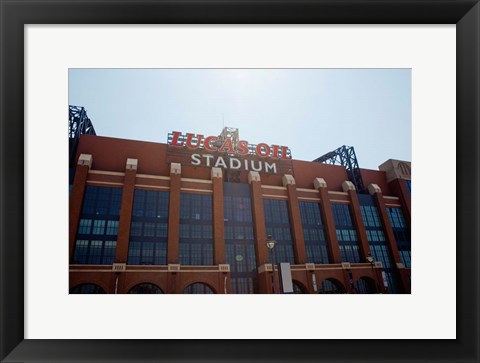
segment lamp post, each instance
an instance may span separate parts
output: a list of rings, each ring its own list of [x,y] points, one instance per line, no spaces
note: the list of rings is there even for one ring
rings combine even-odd
[[[379,293],[378,287],[378,283],[376,274],[374,268],[374,259],[370,252],[369,254],[368,252],[368,256],[367,254],[366,259],[371,265],[372,271],[373,277],[374,275],[374,280],[376,293]]]
[[[269,250],[271,255],[272,271],[272,293],[275,293],[275,263],[273,249],[274,248],[277,241],[273,239],[271,235],[268,235],[266,241],[266,245]]]

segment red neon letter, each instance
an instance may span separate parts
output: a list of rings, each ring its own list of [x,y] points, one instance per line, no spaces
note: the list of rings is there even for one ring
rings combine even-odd
[[[187,133],[187,137],[186,144],[187,147],[192,149],[196,149],[200,147],[202,139],[203,139],[203,135],[198,134],[196,145],[192,145],[192,141],[195,136],[195,134]]]
[[[183,146],[183,142],[182,140],[180,144],[179,141],[179,137],[181,136],[181,132],[174,131],[173,133],[173,137],[171,143],[172,146]]]
[[[218,151],[223,152],[221,151],[226,151],[230,153],[234,153],[234,149],[232,144],[232,140],[229,138],[224,141],[222,145],[218,150]],[[229,150],[224,150],[227,149]]]
[[[281,158],[284,159],[288,159],[287,155],[288,147],[282,146],[282,151]]]
[[[239,155],[244,155],[248,154],[249,151],[248,146],[248,142],[244,140],[242,140],[238,142],[237,147],[236,153]]]
[[[217,151],[217,148],[215,147],[211,147],[210,144],[211,141],[216,142],[218,139],[219,138],[214,136],[210,136],[206,138],[205,137],[204,143],[204,147],[206,150],[213,151]]]
[[[279,146],[277,145],[272,145],[272,157],[274,158],[278,158],[279,156]]]
[[[265,157],[270,155],[270,149],[269,145],[268,145],[264,143],[261,143],[257,145],[256,150],[257,155],[262,156],[260,157]]]

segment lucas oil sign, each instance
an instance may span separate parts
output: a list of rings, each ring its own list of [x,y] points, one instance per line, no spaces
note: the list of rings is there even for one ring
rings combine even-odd
[[[234,129],[228,128],[229,132],[225,128],[221,135],[217,136],[205,136],[201,134],[186,133],[186,134],[176,131],[171,132],[168,137],[169,155],[172,156],[176,155],[182,158],[182,164],[186,163],[188,157],[188,163],[192,166],[219,167],[224,169],[235,170],[253,171],[277,174],[284,164],[291,161],[291,152],[287,146],[263,143],[254,145],[245,140],[238,139],[238,129]]]

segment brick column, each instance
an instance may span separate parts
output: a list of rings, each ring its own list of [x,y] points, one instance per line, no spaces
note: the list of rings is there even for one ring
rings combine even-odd
[[[351,294],[354,293],[354,290],[350,281],[351,268],[351,264],[348,262],[342,262],[342,270],[343,280],[342,282],[345,287],[347,293]]]
[[[69,209],[69,260],[72,261],[73,259],[76,238],[80,216],[81,212],[88,173],[92,165],[93,159],[92,155],[86,154],[81,154],[78,159],[72,191],[70,196]]]
[[[276,275],[275,279],[273,274],[272,263],[264,263],[258,267],[258,289],[260,294],[274,294],[276,290],[278,293],[278,283],[279,281]],[[272,279],[274,279],[275,290],[272,285],[273,281]]]
[[[411,220],[411,205],[410,207],[411,200],[410,193],[407,189],[406,184],[406,180],[411,180],[411,162],[392,159],[390,159],[379,166],[379,170],[384,171],[390,188],[399,198],[400,198],[406,221],[410,224]]]
[[[268,253],[265,241],[266,241],[266,229],[265,225],[263,201],[260,176],[258,172],[249,171],[248,180],[251,186],[251,197],[252,211],[253,225],[256,247],[257,266],[260,266],[268,262]]]
[[[174,294],[181,293],[180,288],[180,265],[178,264],[168,264],[167,288],[167,293],[170,294]]]
[[[377,289],[379,293],[386,293],[387,291],[384,285],[383,277],[382,273],[383,269],[383,265],[380,261],[376,261],[374,267],[374,275],[375,281],[377,285]]]
[[[402,273],[401,269],[404,269],[404,265],[401,261],[396,240],[387,212],[385,204],[381,190],[379,186],[375,184],[370,184],[368,187],[368,192],[374,196],[375,200],[382,223],[383,224],[387,241],[392,257],[394,263],[397,269],[397,273],[401,280],[402,286],[404,292],[410,291],[410,285],[404,273]]]
[[[348,181],[344,181],[342,184],[343,191],[348,193],[350,200],[352,208],[352,215],[354,224],[358,235],[360,251],[361,261],[366,262],[366,257],[370,252],[370,248],[367,236],[365,227],[361,213],[360,205],[358,199],[355,186],[352,182]]]
[[[125,291],[126,269],[126,263],[114,263],[112,266],[112,272],[110,282],[111,289],[112,293],[115,293],[120,294],[127,293],[127,291]]]
[[[128,249],[130,233],[132,209],[133,206],[134,192],[138,161],[137,159],[132,159],[128,158],[126,164],[121,206],[117,242],[115,262],[120,263],[126,263],[128,258]]]
[[[369,184],[368,189],[369,193],[374,196],[380,218],[384,227],[386,239],[391,252],[394,263],[401,263],[400,254],[399,256],[398,248],[394,233],[388,216],[385,204],[381,190],[379,186],[375,184]]]
[[[405,293],[410,294],[411,292],[411,286],[410,279],[409,277],[411,273],[410,269],[406,268],[403,264],[397,264],[397,266],[400,276],[401,282],[402,280],[402,285],[405,289]]]
[[[313,263],[306,263],[305,266],[305,271],[307,279],[306,289],[307,288],[308,289],[308,293],[313,294],[319,293],[318,292],[318,278],[315,271],[315,264]]]
[[[213,193],[213,228],[214,250],[214,265],[226,264],[224,231],[224,207],[223,184],[223,178],[222,171],[220,168],[212,167],[211,174]]]
[[[328,246],[328,251],[329,255],[330,263],[341,263],[341,257],[338,240],[336,233],[335,223],[332,210],[331,205],[328,194],[327,185],[323,178],[316,178],[314,181],[314,187],[319,190],[320,194],[322,211],[322,218],[324,223]]]
[[[169,207],[168,230],[167,255],[167,264],[178,264],[179,260],[179,242],[180,208],[181,171],[181,165],[178,163],[171,163],[170,174],[170,190]]]
[[[228,264],[219,264],[219,272],[220,272],[217,276],[219,289],[218,294],[231,294],[230,270],[230,265]]]
[[[295,262],[297,264],[302,264],[307,262],[306,249],[304,239],[302,223],[295,182],[295,180],[292,175],[284,175],[282,178],[283,185],[287,188],[288,200],[290,225],[294,244]]]
[[[264,210],[260,176],[258,172],[249,171],[248,176],[248,180],[251,187],[251,199],[252,211],[253,227],[255,240],[256,260],[258,275],[258,285],[259,293],[274,293],[272,290],[272,277],[271,264],[269,264],[269,258],[265,240],[266,242],[266,231]]]

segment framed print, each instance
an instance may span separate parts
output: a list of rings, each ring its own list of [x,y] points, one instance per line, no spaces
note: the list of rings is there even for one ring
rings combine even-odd
[[[366,362],[381,361],[478,362],[478,345],[478,216],[479,58],[480,6],[477,1],[348,1],[226,2],[110,1],[2,1],[1,76],[1,181],[0,186],[1,220],[1,310],[0,359],[5,362],[32,361],[196,361],[268,362],[285,361]],[[60,171],[68,162],[64,140],[69,76],[76,69],[136,68],[187,69],[199,68],[220,69],[397,68],[411,69],[414,152],[413,173],[419,176],[417,199],[413,198],[412,235],[419,246],[412,260],[429,260],[416,270],[404,294],[317,296],[285,295],[274,301],[267,295],[252,300],[238,295],[198,296],[189,300],[178,292],[191,285],[161,287],[176,292],[159,300],[141,296],[108,294],[100,296],[67,294],[69,261],[96,258],[96,253],[67,255],[63,236],[68,236],[66,172]],[[112,241],[86,236],[86,247],[101,246],[100,259],[125,265],[106,250]],[[153,287],[118,281],[112,291],[147,290]],[[106,167],[102,182],[115,184],[118,170]],[[94,227],[116,231],[115,218],[110,216]],[[169,144],[178,144],[189,139],[173,130]],[[142,257],[149,239],[143,234],[137,242]],[[226,279],[212,285],[215,291],[227,291]],[[262,291],[281,289],[274,276],[271,287],[267,282]],[[362,267],[374,277],[377,266],[373,263]],[[371,285],[372,290],[387,289],[388,283]],[[95,217],[84,217],[84,232]],[[348,288],[370,289],[368,282]],[[289,266],[281,265],[281,274],[289,275]],[[85,282],[76,274],[75,287]],[[282,278],[282,289],[293,289]],[[196,188],[190,179],[183,188]],[[402,262],[409,261],[410,253],[402,255]],[[136,169],[135,159],[129,159],[131,169]],[[193,154],[192,161],[200,163],[200,156]],[[83,235],[99,235],[91,229]],[[239,267],[244,255],[237,253]],[[138,219],[145,226],[152,221]],[[268,144],[255,152],[262,154]],[[193,224],[202,219],[195,214]],[[298,85],[291,94],[300,93]]]

